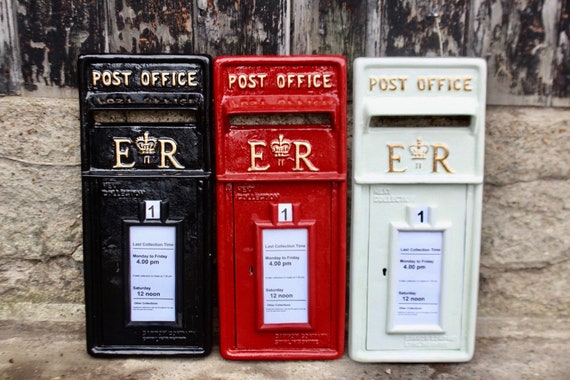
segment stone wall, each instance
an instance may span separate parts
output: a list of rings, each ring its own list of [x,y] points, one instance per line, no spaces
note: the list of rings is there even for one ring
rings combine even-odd
[[[482,240],[480,307],[479,312],[483,316],[570,317],[570,293],[568,289],[567,277],[570,272],[570,194],[570,109],[536,108],[488,108],[487,120],[485,181]]]
[[[486,159],[479,308],[479,317],[570,318],[570,295],[567,278],[570,271],[570,138],[570,108],[487,107]],[[16,97],[0,97],[0,127],[3,132],[3,141],[0,156],[0,212],[2,223],[0,230],[0,314],[9,317],[24,313],[20,308],[43,309],[52,314],[54,304],[67,304],[74,310],[83,303],[79,120],[78,101],[73,99],[55,99]],[[352,118],[349,114],[348,127],[352,126]]]

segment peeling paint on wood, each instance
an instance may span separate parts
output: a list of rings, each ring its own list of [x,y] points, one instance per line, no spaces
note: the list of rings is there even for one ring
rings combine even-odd
[[[18,24],[19,42],[21,54],[21,68],[24,90],[31,91],[41,89],[46,93],[66,87],[76,87],[76,62],[79,52],[93,52],[101,50],[100,28],[98,24],[101,17],[96,2],[85,0],[74,1],[66,0],[18,1]]]
[[[473,30],[474,40],[473,46],[475,55],[487,58],[488,66],[488,98],[490,104],[551,105],[555,89],[553,85],[556,69],[556,54],[557,46],[564,45],[558,43],[561,4],[566,1],[552,0],[529,0],[520,2],[511,0],[481,0],[475,2]],[[567,91],[558,88],[557,93]]]
[[[349,1],[317,0],[306,1],[300,0],[294,0],[292,6],[293,27],[292,54],[328,54],[345,55],[350,62],[363,53],[366,39],[366,1],[358,0]]]
[[[179,0],[152,1],[106,0],[106,19],[108,30],[108,38],[107,51],[114,53],[151,54],[165,53],[170,54],[191,54],[194,50],[193,12],[191,2]]]
[[[445,1],[441,0],[425,1],[377,0],[377,2],[371,1],[370,9],[374,19],[373,24],[369,26],[367,55],[392,56],[459,56],[466,55],[467,48],[466,35],[468,24],[469,2],[465,0],[459,0]]]
[[[407,1],[387,0],[382,3],[382,18],[381,55],[394,56],[461,56],[466,54],[465,32],[468,7],[466,1],[462,0]]]
[[[565,106],[570,107],[570,1],[563,1],[561,6],[557,45],[554,61],[553,101],[553,105],[558,106]]]
[[[352,81],[352,63],[355,58],[364,55],[366,40],[366,25],[367,3],[363,0],[342,1],[326,0],[293,0],[292,9],[292,18],[293,24],[291,54],[329,54],[346,56],[348,69],[348,81]]]
[[[284,54],[288,51],[286,44],[288,37],[287,0],[253,1],[225,0],[210,0],[206,1],[197,1],[197,17],[196,21],[198,32],[196,40],[196,45],[199,51],[215,56],[220,55],[267,55]]]
[[[21,76],[19,54],[19,47],[17,37],[15,8],[12,0],[0,0],[0,94],[18,94],[21,81]]]
[[[23,93],[45,96],[75,96],[76,78],[76,60],[79,53],[149,53],[186,54],[203,53],[212,55],[337,54],[347,56],[350,76],[352,60],[360,56],[480,56],[488,61],[488,104],[570,106],[570,4],[568,0],[312,0],[167,0],[163,1],[105,0],[0,0],[0,93],[16,92],[20,85]]]

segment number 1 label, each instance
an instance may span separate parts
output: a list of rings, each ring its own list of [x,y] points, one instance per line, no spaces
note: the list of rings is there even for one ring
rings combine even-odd
[[[282,203],[278,204],[278,222],[291,222],[293,221],[293,217],[292,204],[290,203]]]
[[[420,207],[416,207],[414,211],[412,216],[413,218],[414,224],[429,224],[429,207],[427,206],[418,206]]]
[[[160,220],[161,218],[161,201],[159,200],[145,200],[145,220]]]

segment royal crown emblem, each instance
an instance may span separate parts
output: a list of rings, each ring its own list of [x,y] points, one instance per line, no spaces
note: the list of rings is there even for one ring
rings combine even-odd
[[[412,155],[412,159],[425,159],[429,150],[429,149],[428,145],[424,144],[422,144],[422,140],[420,136],[419,138],[418,136],[416,144],[412,144],[409,146],[409,150]]]
[[[156,152],[157,142],[157,138],[150,136],[148,131],[146,131],[143,136],[136,137],[135,143],[139,154],[144,155],[154,155]]]
[[[281,133],[278,139],[271,140],[271,149],[274,155],[278,160],[278,166],[282,166],[285,158],[289,156],[291,146],[291,142],[289,139],[285,139]]]

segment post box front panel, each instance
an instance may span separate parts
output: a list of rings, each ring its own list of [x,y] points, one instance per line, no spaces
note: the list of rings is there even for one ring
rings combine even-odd
[[[236,232],[235,282],[239,289],[236,293],[236,325],[241,326],[236,335],[236,348],[282,348],[331,347],[332,279],[332,214],[337,200],[330,182],[318,184],[294,183],[235,183],[233,190],[235,225],[240,230]]]
[[[344,329],[346,182],[346,65],[343,57],[304,56],[300,57],[219,57],[215,59],[216,152],[218,215],[218,260],[220,300],[220,349],[224,357],[234,359],[332,359],[343,355]]]
[[[90,55],[79,58],[80,86],[86,311],[88,353],[99,356],[143,354],[150,355],[206,355],[211,348],[211,280],[209,276],[212,256],[213,195],[210,114],[210,58],[203,56],[174,56]]]
[[[467,185],[425,185],[421,192],[411,192],[406,185],[375,185],[370,188],[370,213],[368,285],[367,338],[366,348],[370,350],[443,349],[459,349],[462,335],[462,305],[466,247],[463,239],[451,238],[465,236],[467,191]]]
[[[485,112],[485,62],[479,59],[451,58],[360,58],[355,61],[354,90],[354,113],[351,274],[350,337],[349,353],[354,360],[372,362],[438,362],[467,361],[472,357],[474,349],[482,200]]]
[[[84,186],[91,196],[85,215],[88,230],[85,247],[91,268],[87,286],[90,300],[88,307],[89,343],[94,354],[129,347],[131,351],[136,351],[136,347],[154,346],[154,350],[204,350],[207,345],[209,320],[210,316],[207,306],[208,274],[204,272],[208,258],[200,253],[208,249],[206,239],[208,215],[198,204],[208,202],[207,197],[210,190],[207,182],[188,178],[89,178],[84,181]]]

